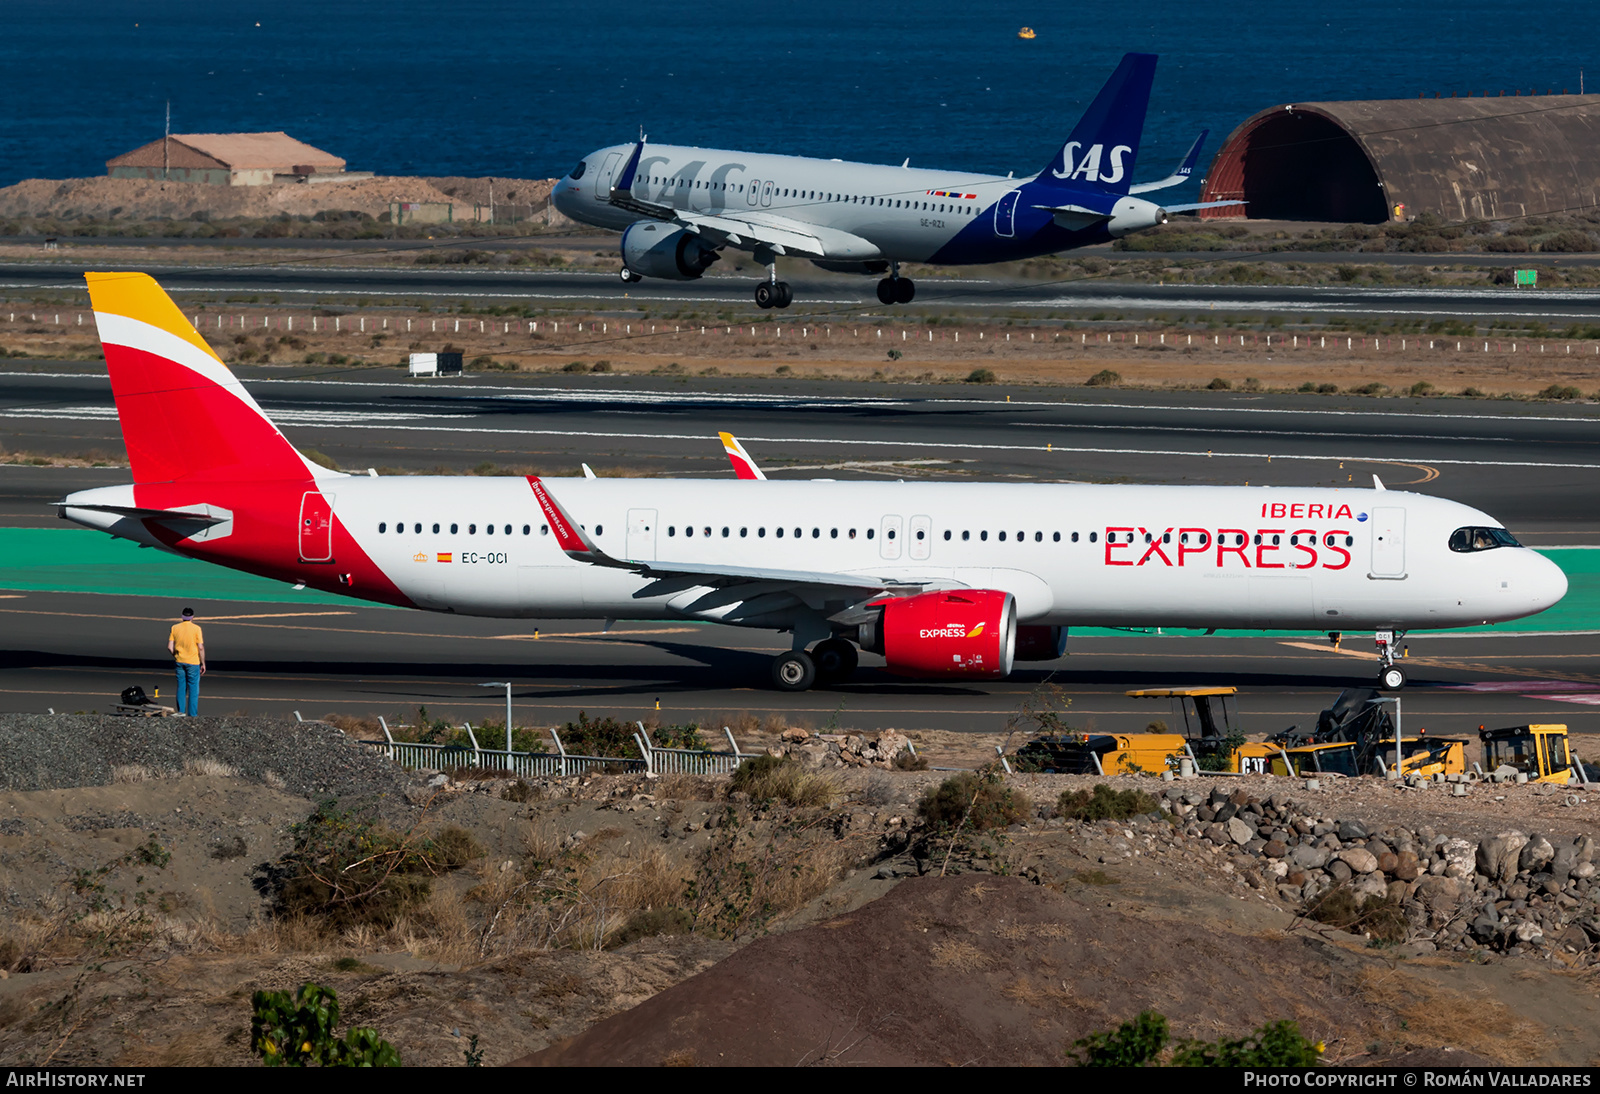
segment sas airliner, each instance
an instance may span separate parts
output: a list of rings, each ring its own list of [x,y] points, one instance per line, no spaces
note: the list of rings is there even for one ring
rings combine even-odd
[[[792,289],[776,277],[778,255],[805,257],[828,271],[881,275],[877,295],[883,304],[910,303],[916,286],[900,274],[900,263],[979,264],[1028,258],[1098,243],[1166,223],[1169,214],[1240,202],[1217,202],[1162,206],[1134,195],[1181,184],[1191,176],[1206,135],[1203,131],[1172,176],[1138,186],[1132,182],[1157,59],[1154,55],[1127,53],[1051,163],[1032,179],[665,145],[639,143],[602,148],[585,157],[552,191],[555,207],[577,221],[622,231],[623,283],[649,277],[698,280],[728,247],[750,252],[769,274],[754,290],[760,308],[788,307]]]
[[[391,605],[493,617],[711,621],[790,634],[792,647],[771,664],[772,683],[789,691],[848,678],[862,648],[882,656],[891,672],[923,678],[1004,678],[1016,663],[1061,657],[1070,626],[1233,628],[1376,632],[1381,684],[1397,689],[1406,679],[1391,653],[1404,631],[1510,620],[1542,611],[1562,599],[1568,582],[1555,564],[1522,546],[1492,516],[1446,499],[1379,489],[789,481],[766,480],[734,437],[723,437],[740,477],[722,481],[350,476],[312,464],[297,452],[154,280],[139,273],[86,274],[134,482],[80,491],[57,503],[64,518],[135,542],[290,583]]]

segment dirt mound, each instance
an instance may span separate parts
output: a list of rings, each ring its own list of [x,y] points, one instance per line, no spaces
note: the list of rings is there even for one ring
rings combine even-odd
[[[717,965],[571,1040],[518,1062],[532,1065],[659,1064],[668,1063],[775,1066],[830,1062],[860,1065],[1062,1064],[1074,1040],[1153,1008],[1167,1014],[1176,1036],[1241,1036],[1265,1022],[1294,1017],[1311,1038],[1353,1033],[1368,1018],[1355,965],[1342,951],[1311,939],[1226,934],[1196,918],[1141,915],[1110,905],[1093,886],[1068,886],[1063,893],[1014,878],[969,876],[907,880],[870,905],[805,930],[760,940]]]
[[[247,187],[229,187],[193,183],[99,177],[65,180],[28,179],[0,190],[0,216],[144,220],[149,219],[186,219],[200,214],[214,219],[266,218],[282,214],[308,217],[324,211],[358,211],[375,217],[388,211],[391,202],[456,202],[458,217],[471,217],[470,202],[487,203],[489,184],[493,182],[496,202],[543,203],[552,183],[546,180],[381,177],[337,183],[305,184],[293,183]],[[440,185],[448,186],[457,193],[447,193]]]

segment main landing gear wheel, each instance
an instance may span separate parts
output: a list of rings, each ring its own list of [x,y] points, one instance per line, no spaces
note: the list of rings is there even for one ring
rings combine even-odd
[[[807,690],[815,683],[817,676],[816,666],[811,657],[803,651],[791,651],[781,655],[774,659],[771,670],[772,681],[779,691],[798,692]]]
[[[619,276],[621,281],[625,284],[636,282],[643,279],[625,266],[620,270]]]
[[[822,683],[841,682],[850,678],[858,666],[858,654],[853,644],[843,639],[830,639],[819,643],[812,649],[811,656],[816,668],[817,680]]]
[[[1402,668],[1396,665],[1389,665],[1382,668],[1379,675],[1379,684],[1381,689],[1387,691],[1397,691],[1403,689],[1407,681],[1406,674]]]
[[[763,309],[777,308],[781,309],[789,307],[793,300],[792,288],[785,282],[762,282],[756,286],[754,294],[756,304]]]
[[[897,277],[891,277],[880,280],[877,285],[877,296],[880,302],[886,305],[910,303],[915,297],[915,283],[909,279]]]

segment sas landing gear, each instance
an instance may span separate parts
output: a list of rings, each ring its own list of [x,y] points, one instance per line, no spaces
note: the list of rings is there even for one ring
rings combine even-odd
[[[858,664],[858,656],[855,646],[846,640],[835,638],[817,643],[810,652],[795,650],[779,655],[772,663],[771,675],[774,686],[781,691],[798,692],[807,690],[817,684],[825,685],[843,682],[852,676]]]
[[[620,271],[619,276],[621,281],[625,284],[635,283],[642,280],[642,276],[635,273],[625,265]]]
[[[1405,636],[1403,631],[1379,631],[1374,634],[1379,660],[1379,688],[1385,691],[1397,691],[1402,689],[1407,681],[1407,675],[1404,669],[1396,663],[1395,648]]]
[[[909,304],[915,297],[915,286],[912,280],[896,275],[880,280],[877,285],[877,297],[884,305]]]

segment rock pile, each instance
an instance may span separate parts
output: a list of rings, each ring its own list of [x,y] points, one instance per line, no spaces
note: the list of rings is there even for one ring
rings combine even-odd
[[[892,767],[897,755],[911,747],[908,737],[893,730],[883,731],[875,739],[857,734],[813,734],[804,729],[792,728],[782,734],[778,754],[792,755],[810,767]]]
[[[1411,952],[1486,948],[1510,953],[1547,952],[1584,953],[1600,942],[1599,887],[1596,841],[1589,835],[1565,838],[1510,831],[1476,843],[1425,827],[1372,829],[1358,820],[1316,816],[1313,809],[1279,792],[1263,799],[1217,785],[1209,790],[1175,786],[1165,790],[1159,804],[1189,838],[1208,842],[1219,854],[1232,849],[1240,874],[1262,891],[1293,905],[1307,906],[1339,885],[1348,885],[1357,902],[1377,898],[1394,902],[1408,921]]]

